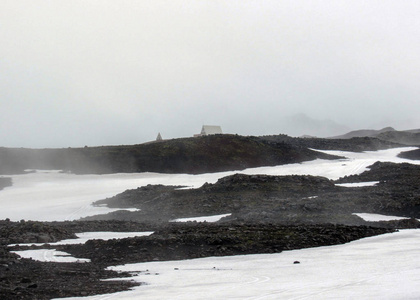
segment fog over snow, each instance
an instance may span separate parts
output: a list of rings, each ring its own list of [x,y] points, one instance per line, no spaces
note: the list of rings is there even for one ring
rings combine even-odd
[[[190,136],[199,132],[202,124],[221,125],[224,132],[251,135],[287,133],[293,135],[337,135],[351,129],[394,127],[398,129],[420,128],[419,110],[420,80],[420,2],[416,0],[393,1],[389,0],[352,1],[330,0],[216,0],[208,1],[174,0],[170,1],[98,0],[1,0],[0,8],[0,147],[71,147],[141,143],[155,139],[159,131],[166,138]],[[312,125],[322,120],[326,127]]]
[[[160,184],[182,186],[193,188],[198,188],[206,182],[214,183],[220,178],[237,173],[252,174],[285,175],[311,175],[322,176],[332,179],[337,179],[346,175],[357,174],[367,170],[368,166],[378,161],[407,162],[420,164],[420,161],[411,161],[395,157],[402,151],[418,149],[414,147],[405,147],[386,150],[359,153],[339,151],[322,151],[328,153],[346,157],[345,159],[335,160],[317,160],[301,163],[248,169],[241,171],[235,171],[194,175],[184,174],[133,173],[99,175],[76,175],[54,171],[50,172],[46,171],[12,176],[13,185],[0,191],[0,219],[9,219],[15,221],[23,219],[28,220],[49,221],[72,220],[94,215],[106,213],[117,210],[104,207],[95,207],[90,205],[95,201],[111,197],[128,189],[132,189],[150,184]]]
[[[420,230],[403,230],[394,233],[363,239],[342,245],[304,249],[272,254],[219,257],[175,261],[142,263],[111,267],[115,270],[132,272],[139,275],[129,279],[145,283],[129,291],[83,298],[99,300],[110,299],[262,299],[417,299],[420,292],[420,263],[418,256],[420,245]],[[214,183],[219,178],[236,172],[229,172],[197,175],[144,173],[100,175],[78,175],[44,171],[29,174],[12,176],[14,185],[0,191],[0,219],[54,220],[73,219],[98,213],[97,209],[90,206],[93,201],[114,195],[128,188],[157,183],[198,187],[205,182]],[[249,169],[240,172],[247,174],[269,174],[274,175],[307,174],[324,176],[333,179],[346,175],[361,173],[370,165],[377,161],[408,162],[420,164],[420,161],[410,161],[395,157],[399,152],[416,148],[404,148],[358,153],[338,151],[324,151],[333,154],[341,155],[347,158],[333,161],[318,160],[297,164]],[[88,262],[84,257],[77,258],[53,249],[39,249],[17,252],[22,256],[44,261],[61,262]],[[371,215],[355,212],[362,218],[378,219],[389,218],[385,216]],[[101,233],[95,233],[84,238],[100,237]],[[102,213],[106,213],[106,208],[102,207]]]

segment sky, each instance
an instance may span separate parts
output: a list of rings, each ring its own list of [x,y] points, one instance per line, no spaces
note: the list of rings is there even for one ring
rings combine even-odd
[[[49,1],[0,0],[0,146],[9,147],[54,148],[106,145],[137,144],[156,139],[158,132],[165,139],[191,136],[200,132],[202,125],[220,125],[225,133],[248,135],[277,134],[331,136],[362,128],[379,129],[388,125],[400,130],[420,128],[420,0],[397,1],[381,0],[359,1],[321,0],[317,1],[287,0],[189,1],[77,0]]]

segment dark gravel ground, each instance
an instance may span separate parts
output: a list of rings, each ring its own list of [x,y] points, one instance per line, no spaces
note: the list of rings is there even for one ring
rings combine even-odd
[[[131,275],[104,270],[107,266],[138,262],[176,260],[193,258],[258,253],[276,253],[286,250],[340,244],[361,238],[394,231],[394,229],[379,228],[363,226],[351,226],[326,224],[309,226],[305,225],[286,226],[271,224],[244,224],[240,223],[220,224],[192,223],[182,224],[173,223],[161,225],[127,222],[99,221],[52,223],[24,222],[20,223],[1,221],[0,226],[2,237],[0,248],[0,299],[49,299],[59,297],[82,296],[109,293],[125,290],[138,284],[131,281],[100,281],[105,278],[126,277]],[[42,235],[44,240],[48,235],[51,243],[57,239],[72,236],[74,231],[99,231],[108,230],[117,225],[134,230],[156,230],[152,236],[104,241],[100,240],[92,240],[83,245],[71,245],[55,246],[54,249],[67,252],[78,258],[88,258],[93,261],[86,263],[67,263],[39,262],[28,259],[20,259],[9,250],[51,248],[47,243],[41,247],[6,247],[10,242],[27,242]],[[36,232],[30,231],[36,227]],[[17,238],[21,232],[22,238]],[[24,237],[30,237],[29,241]]]
[[[180,190],[172,186],[150,185],[127,191],[110,198],[98,201],[97,205],[107,205],[114,208],[135,207],[141,210],[136,212],[120,211],[87,219],[152,221],[159,222],[166,222],[172,219],[223,214],[232,214],[221,222],[241,221],[247,223],[263,222],[277,224],[318,224],[327,223],[353,225],[369,225],[364,220],[352,214],[360,212],[393,215],[420,219],[420,166],[406,163],[399,164],[377,162],[369,167],[370,169],[362,174],[349,176],[333,181],[323,177],[294,175],[286,176],[253,175],[237,174],[219,179],[215,184],[205,184],[197,189]],[[370,182],[377,181],[377,185],[371,186],[349,188],[335,185],[341,183]]]
[[[10,258],[5,261],[3,256],[0,266],[0,299],[47,299],[74,296],[84,296],[122,291],[138,284],[130,281],[100,281],[103,279],[129,276],[129,274],[118,273],[105,270],[99,265],[88,263],[65,263],[39,262],[27,259],[14,259]]]
[[[391,232],[399,228],[420,228],[420,223],[416,220],[420,215],[420,167],[408,164],[374,163],[367,172],[343,178],[335,182],[322,177],[300,176],[234,175],[220,179],[216,184],[206,184],[197,190],[177,190],[173,187],[159,186],[149,186],[125,192],[102,202],[119,207],[139,207],[146,218],[133,214],[109,214],[110,220],[90,220],[70,222],[20,222],[0,221],[0,299],[49,299],[58,297],[81,296],[108,293],[125,290],[137,284],[130,281],[104,282],[100,279],[130,276],[104,270],[107,266],[150,261],[177,260],[204,257],[262,253],[276,253],[286,250],[340,244],[365,237]],[[83,245],[72,245],[54,246],[57,250],[67,252],[78,258],[91,258],[91,263],[66,263],[38,262],[28,259],[20,259],[9,250],[52,248],[47,244],[41,247],[6,247],[13,243],[48,243],[75,237],[75,233],[89,231],[155,231],[152,236],[105,241],[92,240]],[[170,218],[217,214],[232,213],[231,217],[225,218],[216,224],[191,222],[184,224],[167,222]],[[353,215],[353,212],[381,213],[413,217],[402,221],[368,223]],[[359,182],[380,181],[376,186],[359,188],[336,187],[337,182]],[[134,221],[126,216],[135,217]]]
[[[126,277],[131,275],[104,270],[107,266],[139,262],[190,259],[201,257],[261,253],[276,253],[286,250],[340,244],[365,237],[391,232],[401,228],[419,228],[420,206],[420,167],[406,164],[375,163],[369,171],[359,175],[346,177],[334,182],[322,177],[304,176],[274,176],[258,175],[252,176],[236,175],[221,179],[216,185],[208,184],[194,191],[177,190],[173,187],[150,186],[128,191],[101,202],[116,207],[138,207],[143,210],[138,213],[116,213],[106,216],[107,220],[89,220],[70,222],[20,222],[0,221],[0,299],[49,299],[59,297],[83,296],[109,293],[128,289],[139,284],[129,281],[100,281],[107,278]],[[151,236],[107,241],[93,240],[83,245],[69,245],[53,247],[71,254],[76,257],[92,259],[90,263],[68,263],[38,262],[28,259],[21,259],[9,251],[14,250],[49,248],[48,244],[41,247],[7,247],[12,243],[50,243],[63,239],[74,238],[76,233],[90,231],[155,231]],[[263,146],[287,142],[296,147],[312,147],[322,149],[329,149],[338,145],[344,149],[362,150],[395,147],[375,139],[355,139],[351,141],[328,141],[317,139],[293,139],[283,136],[265,137]],[[190,222],[186,224],[168,223],[171,218],[230,213],[231,217],[223,219],[216,224]],[[413,217],[407,220],[369,223],[351,214],[354,212],[381,213]],[[360,188],[345,188],[334,186],[339,182],[358,182],[379,181],[377,186]],[[11,184],[8,178],[0,178],[0,189]],[[411,156],[417,159],[418,151]]]

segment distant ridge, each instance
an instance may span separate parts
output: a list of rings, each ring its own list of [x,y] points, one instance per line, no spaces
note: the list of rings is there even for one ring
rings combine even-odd
[[[359,130],[351,131],[343,135],[328,137],[331,139],[348,139],[356,137],[375,137],[379,134],[384,132],[395,131],[396,131],[394,128],[390,127],[386,127],[384,128],[379,130],[367,129],[363,129]]]
[[[125,173],[140,172],[181,173],[195,174],[236,170],[242,170],[248,168],[264,166],[270,166],[314,160],[318,158],[329,159],[339,158],[305,148],[279,142],[266,141],[257,137],[248,137],[224,134],[215,135],[167,140],[138,145],[124,146],[111,146],[76,148],[58,149],[24,149],[0,148],[0,174],[10,174],[23,173],[27,169],[43,169],[62,170],[78,174],[87,174]]]
[[[414,129],[402,131],[398,131],[391,127],[385,127],[385,128],[378,130],[367,129],[361,130],[352,131],[347,133],[343,135],[331,137],[328,139],[349,139],[357,137],[372,137],[377,138],[381,140],[406,145],[420,145],[420,129]]]

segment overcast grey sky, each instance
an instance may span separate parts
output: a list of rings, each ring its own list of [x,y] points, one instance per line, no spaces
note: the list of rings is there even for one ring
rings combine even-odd
[[[319,1],[279,0],[269,1],[225,0],[194,1],[62,0],[41,1],[0,0],[0,146],[27,147],[68,147],[143,143],[156,138],[159,131],[164,138],[186,137],[199,132],[203,124],[221,125],[224,132],[251,135],[287,133],[291,135],[318,134],[316,126],[297,126],[295,121],[304,115],[316,120],[327,120],[355,129],[393,126],[397,129],[420,128],[420,0]]]

